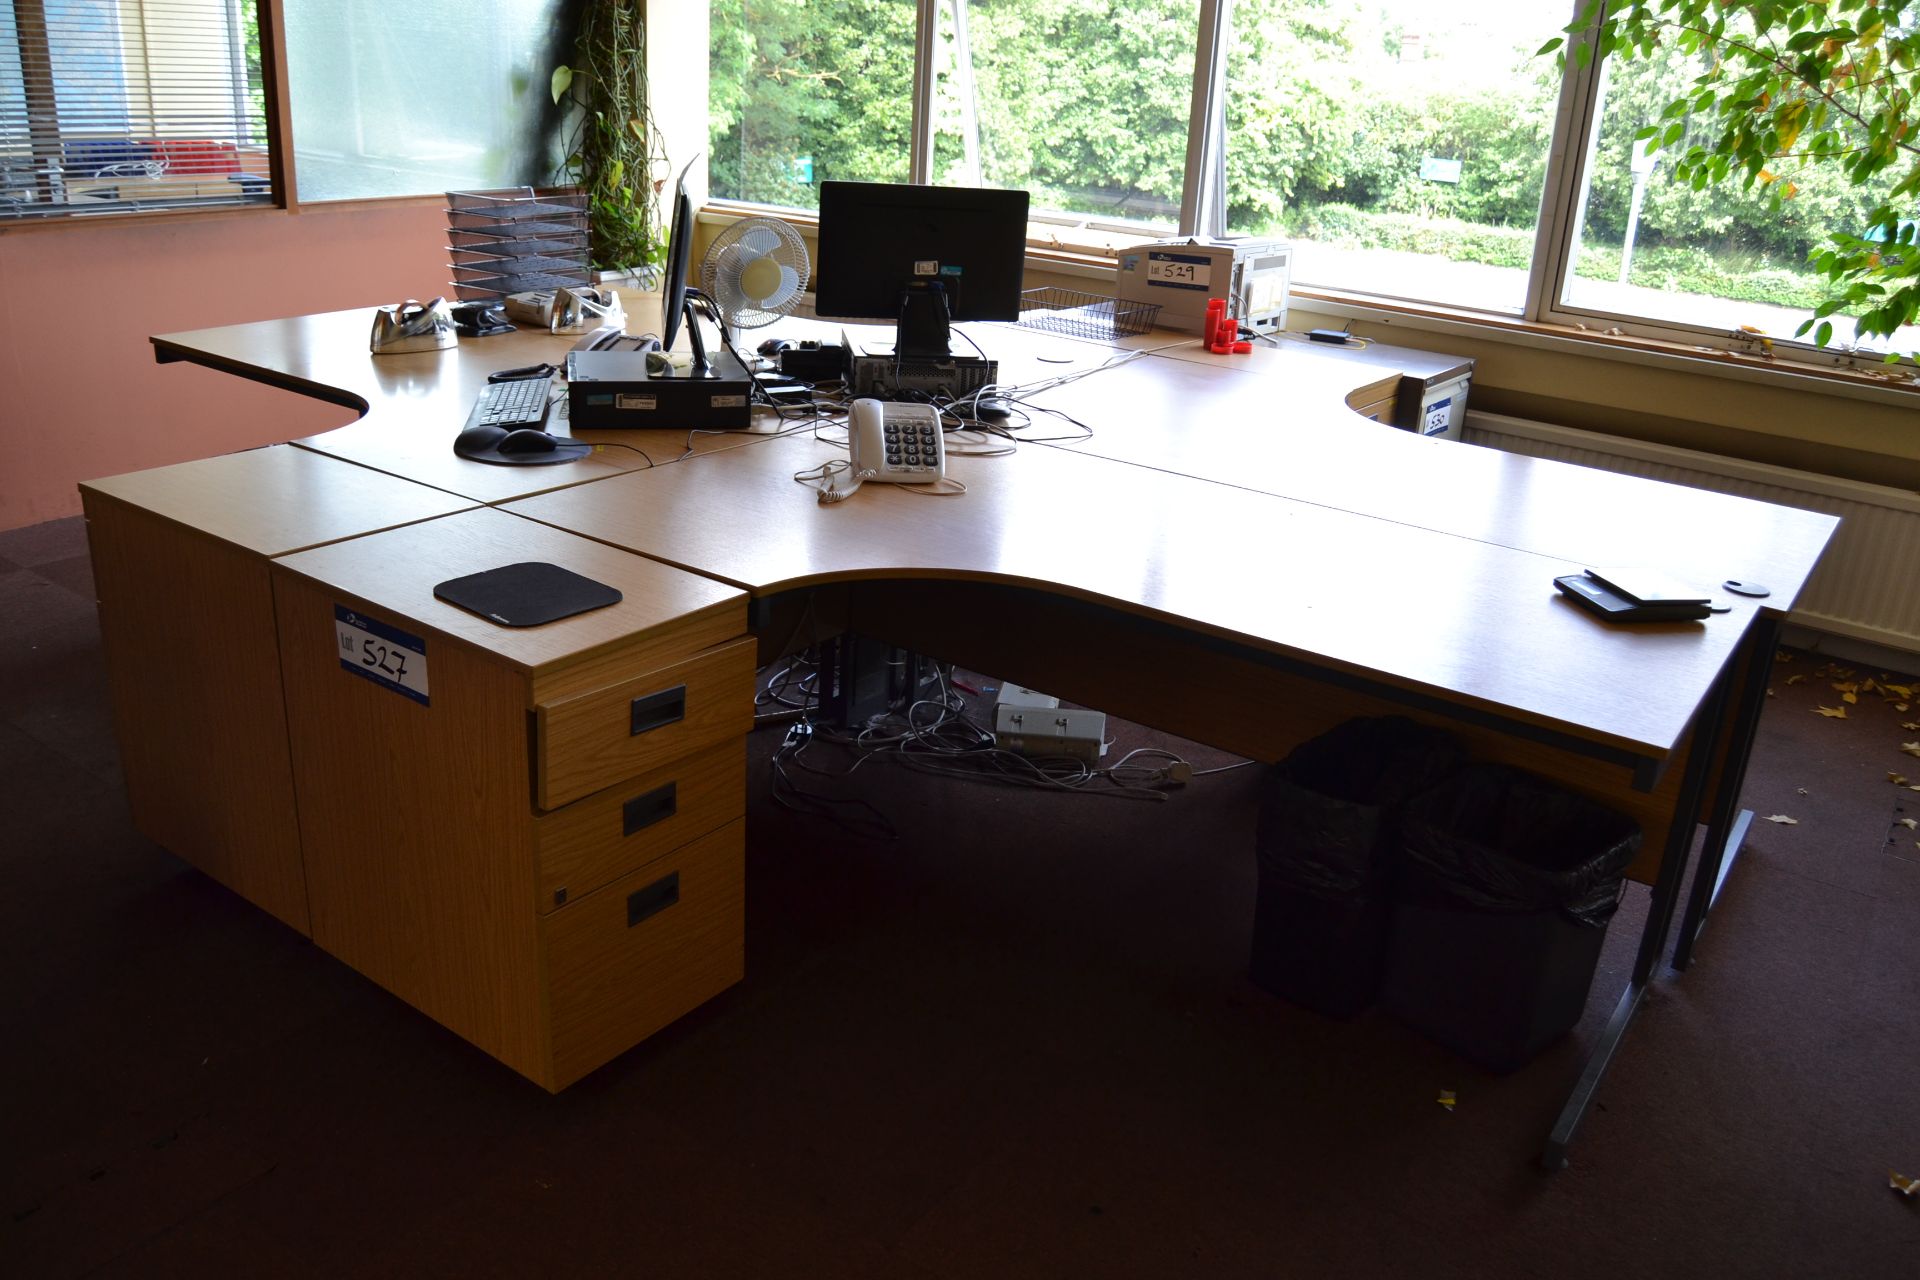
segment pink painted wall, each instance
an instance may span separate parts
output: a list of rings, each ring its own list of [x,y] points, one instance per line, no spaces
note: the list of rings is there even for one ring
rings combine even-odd
[[[149,335],[353,307],[377,305],[448,293],[443,214],[435,201],[311,208],[301,211],[0,228],[0,531],[80,512],[77,482],[309,435],[351,421],[352,411],[191,365],[154,363]]]

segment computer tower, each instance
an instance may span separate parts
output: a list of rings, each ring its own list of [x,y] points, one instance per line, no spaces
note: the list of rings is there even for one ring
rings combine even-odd
[[[939,681],[933,662],[920,654],[852,633],[844,633],[819,644],[817,673],[818,713],[821,723],[857,730],[873,717],[891,711],[904,713],[913,702],[934,693]]]

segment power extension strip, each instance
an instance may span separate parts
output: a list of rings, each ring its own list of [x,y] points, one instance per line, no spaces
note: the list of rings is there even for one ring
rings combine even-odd
[[[1105,714],[1097,711],[1053,706],[1026,706],[1002,703],[995,705],[994,728],[996,743],[999,747],[1033,758],[1066,757],[1096,766],[1105,752]]]

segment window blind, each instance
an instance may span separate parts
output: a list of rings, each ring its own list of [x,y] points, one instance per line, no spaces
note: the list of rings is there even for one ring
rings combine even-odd
[[[0,0],[0,220],[273,203],[260,63],[257,0]]]

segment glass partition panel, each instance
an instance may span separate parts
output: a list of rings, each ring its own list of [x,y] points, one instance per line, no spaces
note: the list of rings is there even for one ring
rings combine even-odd
[[[498,0],[481,6],[466,0],[283,0],[298,199],[304,202],[434,193],[457,189],[546,184],[556,175],[552,142],[558,118],[549,90],[552,70],[569,58],[571,29],[561,18],[572,7],[563,0]]]

